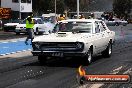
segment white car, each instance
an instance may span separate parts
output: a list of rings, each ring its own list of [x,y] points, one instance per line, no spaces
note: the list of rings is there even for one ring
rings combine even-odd
[[[125,26],[129,23],[123,19],[115,18],[113,18],[116,24],[116,26],[122,25]]]
[[[54,28],[53,33],[49,34],[50,35],[45,35],[34,38],[34,39],[32,42],[32,46],[33,48],[32,53],[34,56],[38,56],[38,60],[41,62],[47,61],[46,60],[46,58],[49,57],[81,57],[88,62],[92,62],[92,58],[93,56],[98,54],[99,53],[103,53],[101,54],[107,57],[110,57],[112,53],[112,44],[114,43],[115,33],[115,32],[109,30],[105,23],[103,21],[95,19],[68,19],[70,20],[65,20],[58,22]]]
[[[49,26],[48,23],[44,23],[42,19],[40,18],[33,18],[33,19],[35,22],[34,28],[32,29],[34,29],[34,33],[37,34],[41,34],[46,33],[44,34],[49,34],[50,30],[51,32],[54,27],[55,26]],[[22,24],[17,25],[15,31],[17,35],[21,33],[27,33],[26,28],[26,21],[25,19],[22,23]]]
[[[16,26],[21,22],[18,20],[12,20],[11,22],[4,24],[4,31],[8,32],[11,31],[15,31]]]
[[[119,23],[119,25],[121,25],[125,26],[129,23],[125,20],[120,20]]]
[[[114,20],[112,21],[105,20],[105,22],[107,25],[108,26],[116,26],[117,24]]]
[[[129,23],[128,22],[122,19],[114,18],[112,19],[114,20],[108,20],[110,21],[106,20],[105,22],[107,25],[112,26],[117,26],[121,25],[125,26]]]

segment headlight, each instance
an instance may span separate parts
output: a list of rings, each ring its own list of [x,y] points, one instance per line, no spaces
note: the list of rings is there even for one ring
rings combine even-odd
[[[20,29],[21,28],[16,26],[16,29]]]
[[[39,49],[40,47],[40,46],[39,42],[33,42],[33,48],[35,48]]]

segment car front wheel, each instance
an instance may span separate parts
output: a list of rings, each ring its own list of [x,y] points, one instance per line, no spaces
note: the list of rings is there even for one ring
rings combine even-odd
[[[38,35],[39,33],[39,31],[37,27],[36,30],[35,34]]]
[[[112,53],[112,45],[113,44],[109,43],[105,51],[102,52],[102,55],[105,57],[110,57]]]
[[[118,22],[114,25],[119,26],[119,23]]]
[[[92,53],[92,51],[90,50],[88,50],[87,55],[86,54],[85,59],[86,63],[90,63],[89,64],[91,63],[93,58]]]

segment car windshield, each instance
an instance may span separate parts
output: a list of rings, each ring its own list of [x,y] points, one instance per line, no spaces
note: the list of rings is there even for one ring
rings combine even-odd
[[[56,24],[56,25],[53,31],[56,32],[70,32],[83,33],[91,33],[92,29],[92,23],[90,22],[64,22],[62,23],[63,22]]]
[[[42,19],[34,19],[36,25],[37,24],[43,24],[43,23]]]
[[[52,19],[49,17],[44,17],[44,21],[47,22],[48,22]]]
[[[22,20],[24,21],[21,21],[21,24],[26,24],[26,20]]]
[[[11,18],[11,21],[10,19],[8,23],[20,23],[20,20],[17,19],[13,20]]]
[[[35,22],[35,24],[43,24],[43,23],[42,19],[33,19]],[[26,24],[26,20],[24,20],[20,23],[22,24]]]
[[[44,17],[43,20],[45,23],[50,22],[52,22],[55,18],[55,16],[52,16],[48,17]]]

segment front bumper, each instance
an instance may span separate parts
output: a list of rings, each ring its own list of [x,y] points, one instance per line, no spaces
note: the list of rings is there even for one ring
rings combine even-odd
[[[17,26],[4,26],[4,31],[8,31],[6,32],[10,31],[14,32],[16,27]]]
[[[27,33],[26,29],[16,29],[15,32],[20,33]]]
[[[38,56],[42,55],[43,56],[56,57],[78,57],[76,56],[82,57],[86,56],[86,52],[70,52],[56,51],[31,51],[33,55],[34,56]]]

